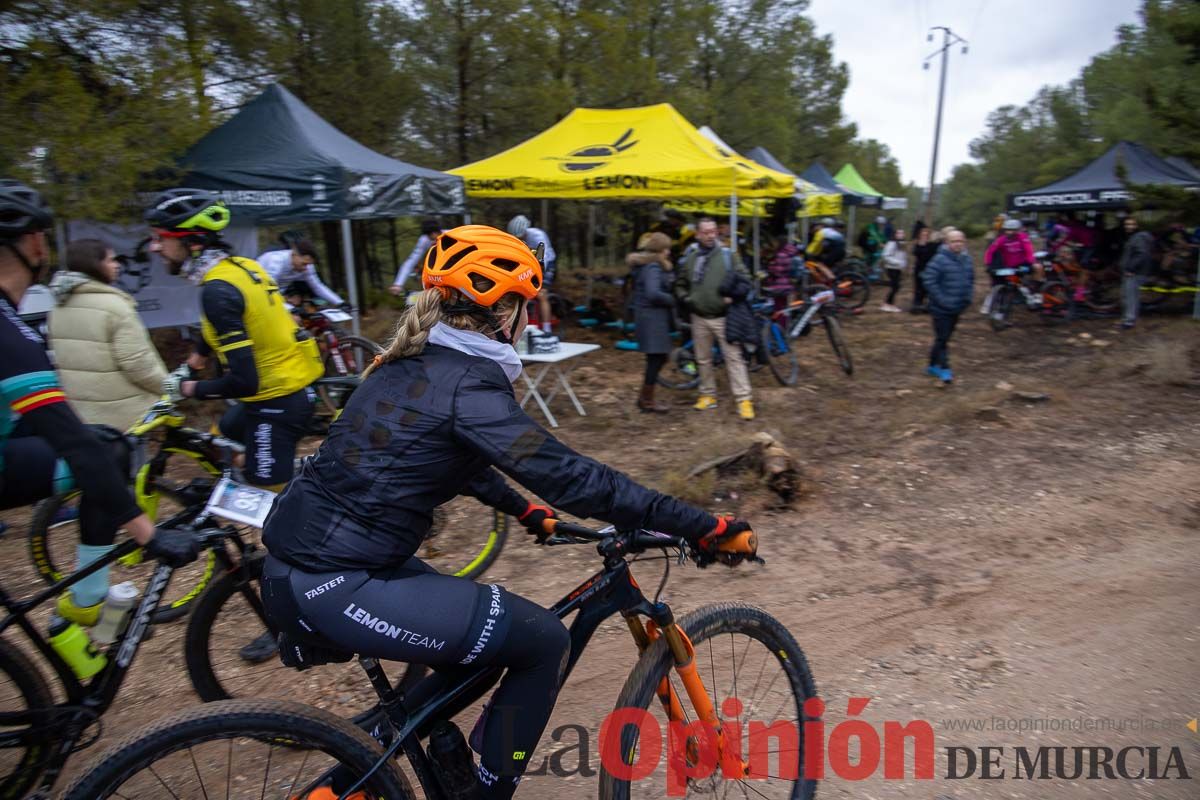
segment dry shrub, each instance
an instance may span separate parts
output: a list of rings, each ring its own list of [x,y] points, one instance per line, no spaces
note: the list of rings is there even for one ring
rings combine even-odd
[[[689,468],[669,470],[664,476],[662,483],[661,490],[668,494],[690,503],[703,506],[711,502],[716,486],[716,470],[709,470],[696,476],[688,475]]]

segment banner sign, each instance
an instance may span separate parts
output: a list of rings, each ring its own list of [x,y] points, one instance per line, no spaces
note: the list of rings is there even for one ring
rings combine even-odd
[[[1008,206],[1009,210],[1051,210],[1077,208],[1086,209],[1119,209],[1128,207],[1133,194],[1124,189],[1109,189],[1107,190],[1088,190],[1072,191],[1044,194],[1024,194],[1010,195]]]
[[[198,324],[200,318],[199,287],[184,278],[169,274],[162,259],[149,251],[149,229],[144,225],[120,225],[80,221],[67,222],[67,240],[99,239],[111,246],[122,266],[116,285],[135,299],[139,315],[147,328],[184,326]],[[233,254],[253,258],[258,255],[257,232],[255,228],[231,228],[221,234],[233,249]]]

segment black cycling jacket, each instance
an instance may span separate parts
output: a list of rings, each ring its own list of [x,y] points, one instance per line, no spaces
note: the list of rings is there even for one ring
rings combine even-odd
[[[523,513],[526,504],[493,469],[493,465],[554,506],[582,518],[593,517],[624,527],[641,527],[696,539],[716,527],[716,518],[674,498],[643,487],[621,473],[571,450],[534,422],[517,404],[510,382],[495,361],[430,344],[419,356],[384,363],[357,389],[326,440],[276,502],[264,525],[263,541],[272,555],[301,569],[316,572],[347,568],[373,569],[400,564],[414,554],[430,529],[432,509],[460,494],[471,494],[512,515]]]

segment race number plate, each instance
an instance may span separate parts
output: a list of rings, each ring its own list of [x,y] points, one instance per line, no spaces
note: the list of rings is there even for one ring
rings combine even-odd
[[[339,309],[324,309],[320,312],[325,318],[331,322],[337,323],[350,321],[352,319],[351,315]]]
[[[235,522],[261,528],[276,496],[273,492],[262,488],[241,484],[227,477],[223,477],[216,485],[209,499],[206,510],[210,514]]]
[[[1016,269],[1007,268],[1002,269],[998,269],[994,271],[994,275],[1001,277],[1011,276],[1016,273]]]

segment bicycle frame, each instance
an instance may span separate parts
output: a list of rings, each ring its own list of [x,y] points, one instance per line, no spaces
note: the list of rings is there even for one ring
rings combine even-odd
[[[25,724],[29,727],[0,734],[0,749],[46,741],[54,748],[39,787],[32,797],[47,797],[90,725],[109,709],[119,690],[151,624],[151,616],[167,588],[174,569],[161,563],[157,565],[126,628],[106,650],[107,665],[85,685],[28,618],[28,613],[91,574],[135,552],[140,546],[131,539],[121,543],[103,557],[25,600],[16,600],[0,587],[0,604],[8,614],[0,621],[0,635],[13,626],[20,629],[52,667],[66,696],[66,701],[44,709],[0,714],[0,726],[7,728]],[[213,529],[200,535],[200,541],[214,552],[225,570],[233,570],[237,565],[225,543],[232,538],[243,561],[249,548],[234,529]],[[50,716],[45,721],[36,718]]]
[[[605,558],[603,567],[548,609],[560,619],[579,611],[569,627],[570,648],[563,676],[565,682],[599,626],[615,613],[623,616],[641,654],[661,635],[675,659],[676,670],[700,719],[710,724],[717,735],[718,753],[723,744],[714,705],[694,666],[692,644],[674,622],[674,615],[667,603],[648,601],[634,579],[623,553],[615,552],[602,540],[596,548]],[[359,660],[380,697],[380,703],[363,715],[361,725],[378,738],[381,724],[390,723],[394,736],[376,765],[343,793],[345,797],[362,788],[379,767],[403,750],[429,800],[447,800],[419,742],[419,733],[427,724],[453,715],[445,712],[452,706],[462,707],[479,698],[498,682],[504,669],[500,667],[478,667],[412,711],[404,707],[404,694],[390,684],[376,658],[363,657]],[[671,683],[664,679],[657,694],[671,720],[684,721],[682,706]],[[300,797],[328,780],[335,766],[300,792]],[[639,617],[648,616],[650,623],[645,625]]]

